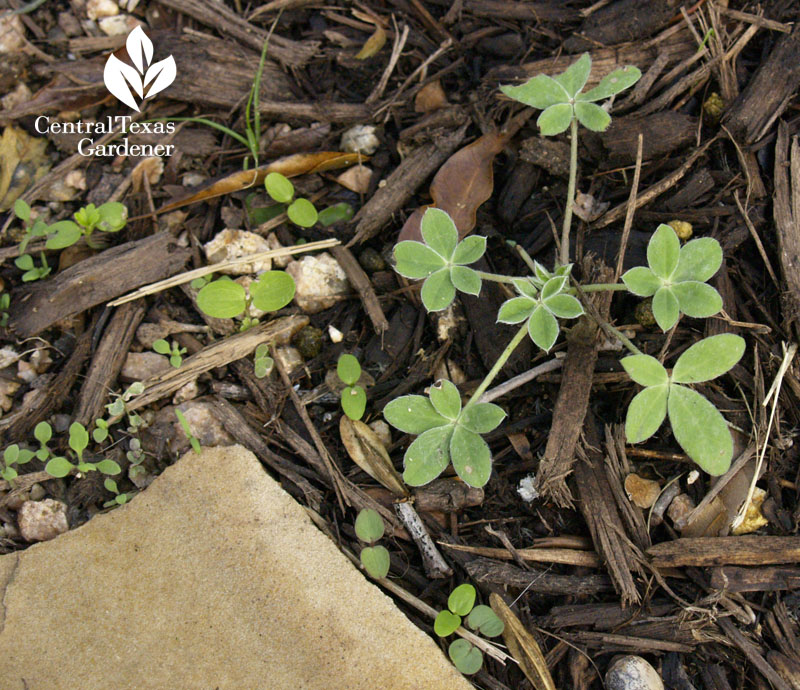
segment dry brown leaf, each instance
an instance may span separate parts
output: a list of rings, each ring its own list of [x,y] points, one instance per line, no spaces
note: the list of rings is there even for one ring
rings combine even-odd
[[[340,420],[340,434],[344,445],[352,460],[363,470],[390,491],[399,497],[406,497],[408,493],[400,476],[394,468],[387,451],[374,431],[364,423],[359,420],[352,420],[343,414]]]
[[[490,593],[490,605],[493,610],[503,622],[505,626],[503,637],[506,644],[513,657],[519,664],[521,669],[536,690],[557,690],[541,650],[535,638],[527,631],[519,620],[498,594]]]
[[[361,60],[365,60],[370,58],[377,54],[385,44],[387,36],[385,30],[380,26],[376,26],[376,30],[367,40],[359,52],[355,55],[355,59]]]
[[[50,162],[45,153],[48,143],[47,139],[30,136],[22,129],[9,125],[4,129],[0,142],[0,212],[10,209],[16,199],[34,182],[38,180],[46,173],[50,166]]]
[[[250,170],[237,172],[205,184],[199,189],[190,191],[188,195],[165,205],[158,210],[158,214],[181,208],[190,204],[233,193],[261,184],[268,173],[277,172],[287,177],[292,177],[341,168],[369,160],[364,154],[336,152],[299,153],[278,159],[266,165]]]
[[[356,165],[341,173],[336,179],[337,183],[349,190],[359,194],[366,194],[369,188],[373,173],[371,169],[363,165]]]
[[[451,156],[437,172],[431,184],[430,191],[434,206],[447,212],[453,220],[462,239],[472,231],[476,223],[477,210],[491,196],[493,189],[493,165],[495,157],[503,148],[506,142],[506,137],[496,132],[489,132]],[[407,220],[400,233],[399,240],[414,240],[421,241],[420,222],[424,209],[417,209]]]
[[[416,95],[414,108],[415,112],[424,113],[428,113],[444,107],[448,105],[448,101],[440,81],[436,80],[425,85]]]
[[[629,499],[638,507],[644,509],[649,509],[658,498],[661,488],[658,482],[644,478],[636,474],[632,473],[626,476],[624,486]]]

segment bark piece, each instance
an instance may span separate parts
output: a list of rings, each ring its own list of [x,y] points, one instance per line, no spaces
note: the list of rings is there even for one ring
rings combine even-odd
[[[296,333],[308,323],[308,317],[298,315],[283,317],[251,329],[243,333],[213,342],[192,356],[184,360],[180,368],[172,370],[144,381],[145,391],[127,404],[128,410],[135,410],[171,394],[203,373],[250,355],[261,343],[287,344]]]
[[[575,478],[579,499],[580,509],[588,526],[596,551],[601,555],[624,607],[639,602],[640,598],[631,571],[641,574],[645,573],[641,565],[645,558],[630,538],[616,505],[616,499],[604,467],[603,453],[599,450],[600,440],[593,418],[586,421],[586,447],[577,451],[585,457],[575,464]]]
[[[520,148],[520,158],[526,162],[531,163],[544,169],[552,175],[565,178],[569,177],[570,157],[570,146],[565,142],[557,140],[550,137],[536,136],[523,141]]]
[[[350,283],[358,293],[364,308],[377,334],[381,334],[389,328],[388,322],[369,278],[350,250],[340,245],[331,248],[331,253],[344,271]]]
[[[354,219],[356,225],[355,236],[348,246],[366,241],[380,231],[385,224],[389,222],[393,215],[402,209],[425,180],[437,170],[450,156],[462,141],[466,131],[466,125],[457,130],[448,132],[421,146],[404,159],[388,178],[385,185],[379,188],[369,201],[361,208]]]
[[[119,245],[78,263],[50,279],[14,291],[11,302],[9,328],[21,338],[31,337],[51,326],[57,321],[76,314],[147,284],[170,277],[180,271],[191,254],[191,250],[177,247],[174,237],[167,231],[143,239]]]
[[[792,590],[800,587],[800,568],[778,567],[747,568],[736,566],[724,566],[714,569],[711,575],[710,583],[712,588],[733,592]]]
[[[762,138],[775,121],[785,110],[791,97],[800,86],[800,24],[797,24],[790,34],[784,34],[778,40],[768,58],[762,62],[750,81],[733,104],[722,121],[731,133],[742,143],[750,145]]]
[[[98,347],[95,352],[79,395],[78,402],[73,416],[76,421],[88,427],[91,422],[102,415],[103,407],[109,392],[113,387],[125,361],[128,351],[137,329],[145,314],[145,305],[141,300],[118,307],[108,324]]]
[[[660,567],[743,565],[763,565],[793,563],[800,563],[800,537],[789,537],[758,535],[735,537],[713,537],[683,538],[654,545],[647,550],[653,566]]]
[[[610,165],[628,165],[636,161],[639,133],[643,138],[643,160],[650,160],[663,157],[675,150],[693,142],[697,132],[698,120],[692,116],[667,110],[642,117],[626,117],[614,118],[606,131],[599,136],[607,152]]]
[[[796,137],[789,141],[788,125],[782,121],[778,127],[775,158],[774,190],[774,208],[773,212],[780,250],[780,262],[786,290],[781,297],[782,312],[787,326],[791,326],[797,335],[800,331],[798,320],[800,316],[800,147]]]
[[[748,639],[736,626],[730,618],[720,617],[717,622],[728,638],[745,656],[750,663],[769,681],[776,690],[792,690],[791,686],[769,665],[762,655],[759,647]]]
[[[573,499],[566,482],[576,458],[575,451],[587,411],[597,354],[597,338],[599,330],[595,322],[587,316],[582,316],[567,335],[568,348],[562,371],[562,381],[553,412],[553,421],[544,454],[540,463],[535,489],[543,496],[563,507],[572,507]],[[587,282],[609,282],[613,276],[613,271],[601,263],[591,271],[588,262],[584,274],[588,276]],[[599,292],[590,297],[601,317],[607,320],[612,296],[612,292]]]
[[[464,567],[472,579],[478,582],[487,582],[520,589],[525,589],[530,593],[554,595],[584,595],[613,590],[613,585],[607,576],[598,574],[586,575],[558,575],[535,569],[523,570],[516,566],[479,557],[466,563]]]

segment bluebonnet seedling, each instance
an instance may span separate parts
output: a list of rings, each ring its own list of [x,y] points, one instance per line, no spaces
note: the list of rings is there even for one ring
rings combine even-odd
[[[355,522],[355,531],[358,538],[371,545],[361,550],[360,557],[362,564],[370,576],[377,579],[386,578],[390,565],[390,558],[388,550],[384,547],[374,543],[383,537],[385,529],[383,521],[379,514],[374,509],[364,509],[359,512]]]
[[[583,93],[592,63],[586,54],[562,74],[554,78],[538,75],[522,86],[501,88],[507,95],[543,111],[538,122],[543,135],[553,135],[572,128],[570,180],[561,244],[561,263],[550,272],[517,247],[533,275],[507,276],[477,271],[466,266],[484,255],[486,238],[471,236],[460,242],[454,223],[444,211],[429,207],[421,222],[423,242],[407,241],[395,245],[395,270],[405,277],[424,280],[421,292],[423,305],[429,312],[445,309],[459,290],[477,296],[483,279],[511,284],[518,294],[501,305],[498,322],[522,325],[463,408],[456,387],[442,380],[430,388],[429,398],[415,394],[391,401],[383,410],[386,420],[401,431],[419,436],[405,451],[403,480],[412,487],[426,484],[440,475],[450,463],[463,481],[478,487],[485,485],[491,473],[491,453],[480,435],[495,429],[506,414],[498,406],[477,402],[526,335],[545,352],[553,347],[559,335],[559,319],[576,319],[585,312],[570,283],[569,234],[577,168],[577,124],[599,131],[606,128],[611,119],[595,102],[611,97],[635,83],[641,72],[633,66],[612,72],[593,89]],[[646,386],[631,405],[626,426],[629,443],[647,440],[668,416],[678,443],[696,463],[711,474],[721,474],[731,465],[732,439],[722,416],[705,398],[685,385],[708,380],[727,372],[744,353],[744,341],[736,335],[722,340],[706,339],[691,347],[670,376],[658,361],[645,355],[626,337],[608,323],[601,324],[635,355],[622,361],[634,380]],[[723,303],[715,289],[706,283],[721,266],[722,249],[714,238],[692,240],[682,247],[672,227],[660,225],[648,244],[648,267],[636,267],[624,274],[622,283],[581,285],[582,292],[627,290],[638,296],[653,296],[653,313],[663,331],[674,326],[681,313],[699,319],[718,313]]]
[[[337,374],[339,378],[346,386],[341,393],[341,405],[344,412],[350,419],[358,420],[363,417],[367,401],[366,394],[363,388],[357,384],[361,376],[361,367],[356,357],[350,354],[342,354],[337,363]]]
[[[475,606],[476,589],[471,584],[462,584],[455,588],[448,597],[448,609],[439,612],[434,623],[434,632],[441,637],[446,637],[456,632],[466,616],[468,626],[487,637],[497,637],[504,631],[504,625],[491,608],[484,605]],[[466,639],[459,639],[450,644],[448,653],[455,666],[466,675],[474,674],[482,667],[483,654]]]

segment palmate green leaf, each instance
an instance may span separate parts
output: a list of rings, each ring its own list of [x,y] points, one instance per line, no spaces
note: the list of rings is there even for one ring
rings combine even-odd
[[[465,266],[452,266],[450,270],[450,278],[452,283],[459,291],[476,296],[480,294],[482,281],[477,272],[472,269]]]
[[[418,395],[406,395],[391,401],[384,407],[383,416],[390,424],[402,432],[417,435],[421,434],[431,429],[448,425],[449,421],[435,410],[429,398]]]
[[[572,319],[581,316],[584,312],[582,305],[576,298],[570,295],[562,294],[558,294],[544,300],[545,307],[558,318]]]
[[[670,279],[678,264],[681,247],[679,239],[673,228],[665,224],[660,224],[650,239],[647,249],[647,258],[649,266],[655,275],[664,280]]]
[[[438,477],[446,468],[450,461],[450,440],[453,434],[453,425],[448,425],[431,429],[421,434],[409,447],[405,453],[403,479],[408,486],[421,486],[429,483]]]
[[[734,334],[720,334],[703,339],[689,347],[678,359],[672,372],[672,381],[678,383],[697,383],[715,379],[728,371],[740,360],[744,353],[746,344],[743,338]]]
[[[454,633],[461,625],[461,617],[447,610],[444,610],[439,612],[434,622],[434,632],[440,637],[446,637]]]
[[[565,285],[567,280],[567,276],[557,276],[547,280],[541,290],[541,299],[546,300],[556,295],[561,292]]]
[[[722,308],[722,299],[716,289],[706,283],[694,281],[684,281],[673,285],[671,289],[678,300],[680,311],[688,316],[695,318],[706,318],[718,313]]]
[[[64,220],[52,224],[49,229],[51,233],[46,242],[46,248],[53,250],[63,249],[73,245],[80,239],[83,234],[83,230],[75,223],[68,220]]]
[[[679,315],[679,303],[677,298],[670,287],[661,287],[656,292],[653,298],[652,305],[653,314],[659,327],[665,332],[671,328],[677,322]]]
[[[433,406],[438,413],[449,420],[456,420],[461,412],[461,396],[456,386],[451,382],[445,379],[441,379],[430,387],[429,392],[430,399]]]
[[[621,364],[633,381],[643,386],[655,386],[665,384],[669,382],[669,376],[666,370],[660,362],[655,358],[651,356],[642,354],[638,354],[625,357],[621,360]]]
[[[554,77],[554,80],[563,87],[570,97],[574,98],[586,84],[591,70],[591,59],[589,53],[583,53],[577,61],[573,63],[561,74]]]
[[[689,280],[703,282],[709,280],[720,268],[723,257],[722,249],[720,243],[715,238],[700,238],[689,241],[681,249],[678,264],[673,277],[673,281],[685,281]]]
[[[680,385],[672,384],[669,391],[668,410],[669,417],[675,439],[691,459],[710,475],[715,476],[723,474],[729,469],[733,452],[733,441],[726,422],[721,413],[705,397],[693,390]]]
[[[253,306],[262,311],[275,311],[282,308],[291,302],[295,293],[295,282],[291,275],[283,271],[277,270],[263,272],[249,287]]]
[[[459,423],[469,430],[479,434],[484,434],[493,431],[503,420],[506,416],[505,410],[492,403],[474,403],[462,411],[459,421]]]
[[[502,634],[504,630],[504,623],[489,606],[483,605],[476,605],[469,614],[467,621],[470,628],[479,632],[484,636],[488,638],[496,637]]]
[[[446,265],[446,261],[430,248],[420,242],[408,240],[397,244],[394,249],[394,255],[396,264],[395,269],[399,274],[407,278],[416,279],[425,278]]]
[[[520,323],[529,317],[537,307],[537,302],[527,297],[516,297],[508,300],[502,304],[498,314],[497,321],[500,323],[513,324]]]
[[[452,263],[461,265],[473,263],[481,258],[485,252],[486,248],[486,238],[478,235],[473,235],[466,238],[458,244],[452,258]]]
[[[568,102],[570,96],[562,85],[549,76],[539,74],[519,86],[501,86],[500,89],[503,93],[511,98],[531,107],[543,110],[553,105]]]
[[[448,214],[443,210],[431,207],[426,210],[421,221],[421,233],[426,245],[432,249],[448,262],[452,258],[458,243],[458,232],[454,223]]]
[[[643,297],[651,297],[661,287],[662,281],[655,275],[651,269],[643,266],[639,266],[630,269],[621,276],[623,282],[629,291],[635,295]]]
[[[345,353],[340,356],[337,363],[337,375],[341,381],[348,385],[353,385],[358,382],[361,375],[361,368],[360,364],[354,355]]]
[[[639,69],[633,66],[627,66],[613,71],[608,75],[602,79],[598,86],[584,93],[578,95],[578,99],[584,101],[595,101],[604,100],[628,88],[637,82],[641,77],[641,73]]]
[[[588,129],[597,132],[602,132],[607,129],[611,121],[610,115],[602,108],[593,103],[585,102],[577,102],[574,107],[575,115],[580,123]]]
[[[451,643],[448,649],[448,654],[452,662],[461,673],[465,675],[471,675],[478,672],[482,666],[483,656],[480,650],[463,638],[460,638]]]
[[[667,413],[667,403],[670,386],[665,384],[645,388],[634,397],[629,406],[626,418],[625,430],[627,441],[632,444],[641,442],[651,437],[662,424]]]
[[[546,283],[549,279],[553,277],[553,274],[548,271],[542,264],[537,261],[534,261],[534,269],[536,277],[542,284]]]
[[[536,298],[538,294],[538,288],[527,278],[513,278],[512,282],[516,289],[521,295],[532,298]]]
[[[450,269],[444,268],[430,275],[425,281],[421,290],[421,299],[428,312],[439,311],[447,308],[452,302],[455,297],[456,289],[450,277]]]
[[[542,112],[537,120],[537,124],[540,129],[541,134],[545,136],[553,136],[562,133],[569,127],[574,114],[572,105],[568,104],[557,104],[549,107]]]
[[[207,315],[216,318],[233,318],[239,315],[246,309],[246,293],[243,286],[233,281],[220,279],[207,284],[197,293],[197,305]]]
[[[455,588],[448,597],[448,607],[450,611],[462,617],[467,615],[472,609],[475,603],[477,593],[474,586],[465,583]]]
[[[381,579],[386,577],[389,571],[390,565],[390,556],[388,550],[380,545],[369,547],[362,549],[360,556],[361,561],[370,576],[377,579]]]
[[[303,198],[298,198],[290,204],[286,211],[288,217],[292,222],[301,227],[307,228],[311,227],[317,222],[318,216],[316,209],[312,203],[308,200]]]
[[[385,529],[384,521],[374,509],[363,509],[358,513],[354,526],[357,537],[361,540],[368,543],[372,543],[377,541],[383,537]]]
[[[280,173],[274,172],[270,172],[266,177],[264,181],[266,191],[273,200],[280,203],[287,204],[294,198],[294,187],[290,180]]]
[[[559,332],[559,327],[555,316],[543,306],[538,306],[534,311],[528,322],[528,331],[531,338],[536,345],[548,353],[555,343]]]
[[[363,417],[366,407],[367,400],[365,390],[360,386],[348,386],[341,392],[341,401],[342,409],[349,418],[353,420],[359,420]]]
[[[450,443],[450,458],[457,474],[466,484],[478,488],[485,486],[491,474],[491,452],[488,446],[481,436],[460,425],[454,429]]]

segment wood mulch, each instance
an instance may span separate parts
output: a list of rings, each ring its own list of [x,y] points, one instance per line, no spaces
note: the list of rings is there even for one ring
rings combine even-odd
[[[249,448],[347,552],[359,552],[352,523],[359,508],[375,507],[389,526],[390,590],[413,621],[433,635],[425,606],[441,609],[455,584],[475,583],[482,603],[494,600],[515,637],[471,679],[477,688],[597,688],[614,654],[640,654],[659,669],[669,689],[800,688],[800,564],[798,451],[793,440],[800,421],[800,373],[794,355],[800,329],[800,10],[793,0],[695,2],[515,0],[388,0],[371,2],[276,0],[264,6],[194,0],[154,0],[133,9],[161,55],[174,55],[178,77],[134,119],[210,116],[243,133],[244,107],[265,38],[276,19],[261,87],[262,163],[300,153],[339,151],[341,135],[353,125],[373,125],[380,145],[364,164],[373,172],[368,186],[354,193],[336,182],[340,169],[298,175],[293,182],[321,208],[344,201],[356,211],[352,220],[301,232],[280,220],[252,226],[243,189],[160,215],[159,209],[187,192],[186,176],[220,177],[241,171],[245,149],[217,130],[187,122],[171,135],[139,134],[130,141],[176,145],[160,176],[132,175],[137,159],[76,155],[80,135],[50,133],[43,176],[18,165],[0,168],[0,200],[15,183],[31,205],[63,219],[88,202],[124,201],[133,220],[105,248],[62,259],[48,251],[54,275],[26,284],[13,264],[19,239],[11,213],[3,224],[0,276],[12,299],[2,345],[23,353],[46,350],[52,362],[25,379],[16,363],[3,369],[1,444],[30,443],[37,422],[91,424],[110,400],[129,351],[142,351],[142,327],[165,327],[187,352],[182,367],[153,375],[131,406],[149,422],[191,381],[231,439]],[[719,480],[692,474],[693,466],[666,429],[641,446],[626,445],[621,423],[635,387],[623,374],[614,342],[587,317],[570,330],[548,356],[524,342],[494,384],[546,365],[497,401],[510,415],[488,438],[494,457],[493,475],[483,491],[470,491],[449,476],[413,492],[415,509],[395,510],[395,496],[351,462],[340,437],[338,396],[327,377],[342,352],[355,353],[370,376],[366,421],[378,420],[385,403],[447,375],[467,394],[478,385],[515,330],[495,324],[497,306],[508,297],[502,285],[485,283],[480,298],[461,297],[445,316],[424,313],[415,287],[398,277],[384,259],[414,212],[445,192],[476,212],[474,229],[490,239],[482,270],[515,273],[526,270],[510,239],[547,266],[553,263],[568,177],[568,139],[539,137],[534,114],[501,96],[497,86],[561,71],[585,50],[593,56],[593,80],[626,63],[640,67],[644,78],[612,105],[613,123],[605,133],[582,133],[578,185],[587,212],[573,222],[575,263],[586,282],[602,282],[644,261],[646,242],[659,222],[686,221],[698,236],[718,238],[724,250],[723,267],[711,281],[724,299],[724,313],[704,321],[683,318],[668,335],[639,320],[640,301],[622,293],[593,295],[593,309],[667,365],[700,337],[731,331],[747,339],[747,354],[728,376],[697,387],[721,409],[732,425],[736,447],[732,471]],[[108,304],[134,290],[206,264],[201,246],[226,226],[276,234],[284,245],[336,238],[332,253],[349,278],[353,293],[322,312],[306,315],[293,305],[245,334],[199,311],[187,283],[115,307]],[[29,88],[0,111],[0,126],[38,138],[36,117],[95,120],[127,112],[103,87],[103,66],[110,52],[123,50],[125,35],[107,36],[86,18],[82,4],[57,1],[20,15],[26,44],[0,61],[0,93]],[[15,487],[0,481],[1,552],[27,547],[14,527],[18,504],[35,481],[67,505],[73,527],[97,513],[110,495],[90,477],[48,481],[35,460]],[[251,355],[259,343],[294,344],[311,326],[322,331],[322,345],[294,369],[280,364],[269,378],[256,379]],[[140,434],[152,475],[176,460],[175,428],[155,422]],[[659,482],[661,495],[652,509],[638,508],[624,488],[631,473]],[[731,525],[754,481],[762,492],[753,531],[736,536]],[[115,427],[113,457],[128,471],[127,435]],[[373,34],[384,35],[385,45],[367,60],[354,57]],[[410,438],[395,434],[388,450],[398,470]],[[77,171],[84,187],[61,198],[52,190]],[[525,502],[516,488],[531,473],[540,496]],[[450,188],[431,181],[450,164]],[[9,149],[0,143],[0,166],[10,165]],[[328,338],[329,326],[344,334],[340,342]],[[121,490],[137,490],[123,477]]]

